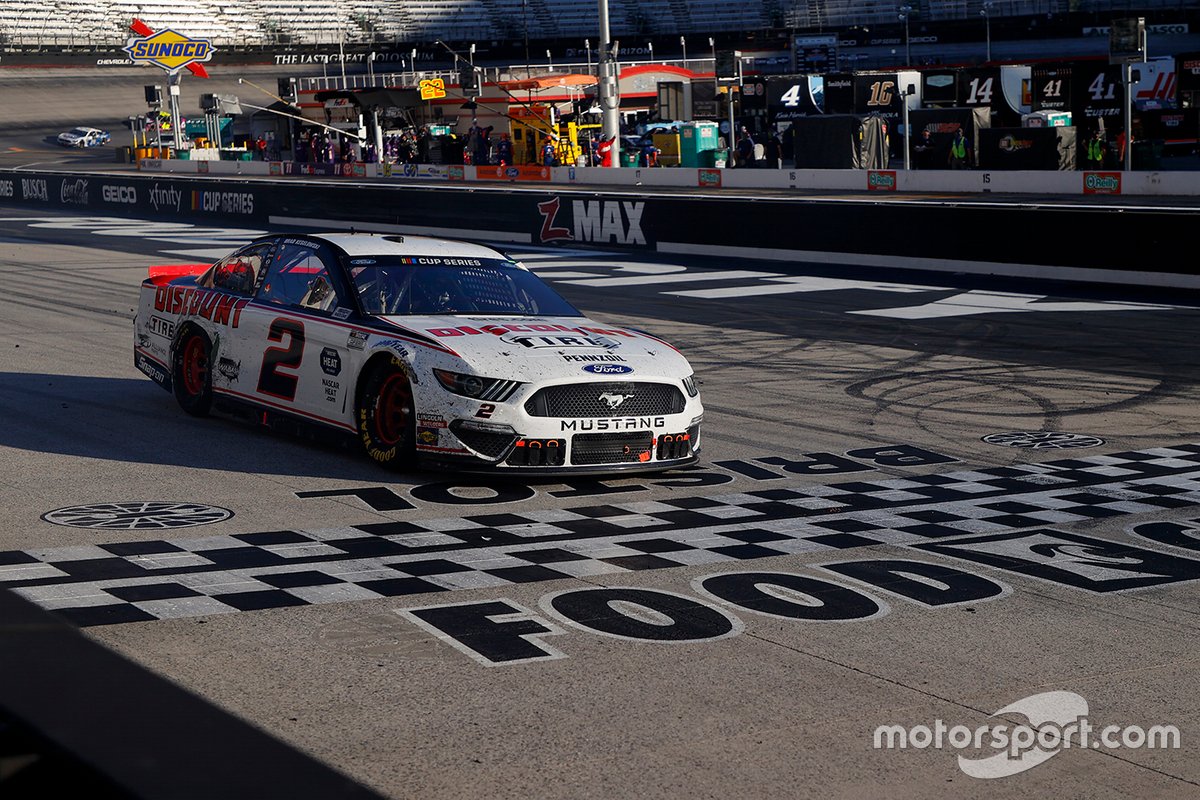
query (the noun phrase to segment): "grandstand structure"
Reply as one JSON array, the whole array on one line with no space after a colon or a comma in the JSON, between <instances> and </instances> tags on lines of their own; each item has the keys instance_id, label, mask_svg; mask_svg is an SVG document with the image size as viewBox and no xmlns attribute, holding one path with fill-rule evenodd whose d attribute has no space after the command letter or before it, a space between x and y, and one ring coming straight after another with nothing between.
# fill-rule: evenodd
<instances>
[{"instance_id":1,"label":"grandstand structure","mask_svg":"<svg viewBox=\"0 0 1200 800\"><path fill-rule=\"evenodd\" d=\"M367 44L390 42L474 41L530 39L595 38L598 32L597 0L342 0L335 5L305 0L37 0L0 0L0 44L19 47L111 47L125 44L131 19L139 18L155 29L171 27L192 36L209 38L223 47L344 43ZM608 0L613 37L731 33L771 30L805 32L878 24L895 24L900 7L908 5L923 22L977 19L985 12L993 18L1045 15L1195 9L1195 0L874 0L767 0L735 4L725 0Z\"/></svg>"}]
</instances>

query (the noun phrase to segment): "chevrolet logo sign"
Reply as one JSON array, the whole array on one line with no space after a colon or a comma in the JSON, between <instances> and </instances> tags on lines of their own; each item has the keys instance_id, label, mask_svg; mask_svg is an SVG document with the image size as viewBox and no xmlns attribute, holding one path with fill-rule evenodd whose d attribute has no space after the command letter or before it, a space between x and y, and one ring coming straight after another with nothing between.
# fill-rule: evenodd
<instances>
[{"instance_id":1,"label":"chevrolet logo sign","mask_svg":"<svg viewBox=\"0 0 1200 800\"><path fill-rule=\"evenodd\" d=\"M164 29L155 33L130 39L124 49L133 61L158 66L173 75L189 65L209 61L215 49L209 39L193 39L170 29Z\"/></svg>"}]
</instances>

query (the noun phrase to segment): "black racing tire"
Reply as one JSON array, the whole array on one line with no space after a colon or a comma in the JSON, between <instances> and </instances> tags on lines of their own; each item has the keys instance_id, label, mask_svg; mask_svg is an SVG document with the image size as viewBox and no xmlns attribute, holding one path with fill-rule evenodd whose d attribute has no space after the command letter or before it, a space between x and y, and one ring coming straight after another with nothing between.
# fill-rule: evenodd
<instances>
[{"instance_id":1,"label":"black racing tire","mask_svg":"<svg viewBox=\"0 0 1200 800\"><path fill-rule=\"evenodd\" d=\"M380 465L390 469L400 470L410 468L415 464L416 417L411 386L405 365L394 356L380 362L372 368L362 384L357 403L357 423L359 439L367 456Z\"/></svg>"},{"instance_id":2,"label":"black racing tire","mask_svg":"<svg viewBox=\"0 0 1200 800\"><path fill-rule=\"evenodd\" d=\"M212 345L206 334L196 326L188 326L181 334L173 351L172 364L172 384L175 397L183 410L192 416L203 417L208 415L213 401L212 382Z\"/></svg>"}]
</instances>

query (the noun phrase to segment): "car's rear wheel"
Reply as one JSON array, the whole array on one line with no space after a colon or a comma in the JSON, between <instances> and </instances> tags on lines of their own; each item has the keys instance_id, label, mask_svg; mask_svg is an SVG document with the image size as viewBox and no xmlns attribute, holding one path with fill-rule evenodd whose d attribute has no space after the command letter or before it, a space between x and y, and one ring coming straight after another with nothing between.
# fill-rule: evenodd
<instances>
[{"instance_id":1,"label":"car's rear wheel","mask_svg":"<svg viewBox=\"0 0 1200 800\"><path fill-rule=\"evenodd\" d=\"M182 334L174 350L172 378L174 393L179 404L187 413L197 416L207 416L212 404L211 355L211 343L202 330L190 325Z\"/></svg>"},{"instance_id":2,"label":"car's rear wheel","mask_svg":"<svg viewBox=\"0 0 1200 800\"><path fill-rule=\"evenodd\" d=\"M392 469L410 468L415 462L415 413L411 385L402 362L394 356L376 365L367 376L360 391L357 416L359 437L368 456L377 463Z\"/></svg>"}]
</instances>

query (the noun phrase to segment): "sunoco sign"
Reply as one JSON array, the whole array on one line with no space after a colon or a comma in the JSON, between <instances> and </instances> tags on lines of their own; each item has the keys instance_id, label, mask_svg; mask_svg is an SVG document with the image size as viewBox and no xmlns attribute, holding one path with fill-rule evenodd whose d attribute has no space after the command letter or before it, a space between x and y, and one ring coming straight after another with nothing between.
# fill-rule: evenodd
<instances>
[{"instance_id":1,"label":"sunoco sign","mask_svg":"<svg viewBox=\"0 0 1200 800\"><path fill-rule=\"evenodd\" d=\"M135 63L155 65L173 75L190 64L210 61L214 48L210 39L193 39L170 29L165 29L149 35L130 39L124 50Z\"/></svg>"}]
</instances>

